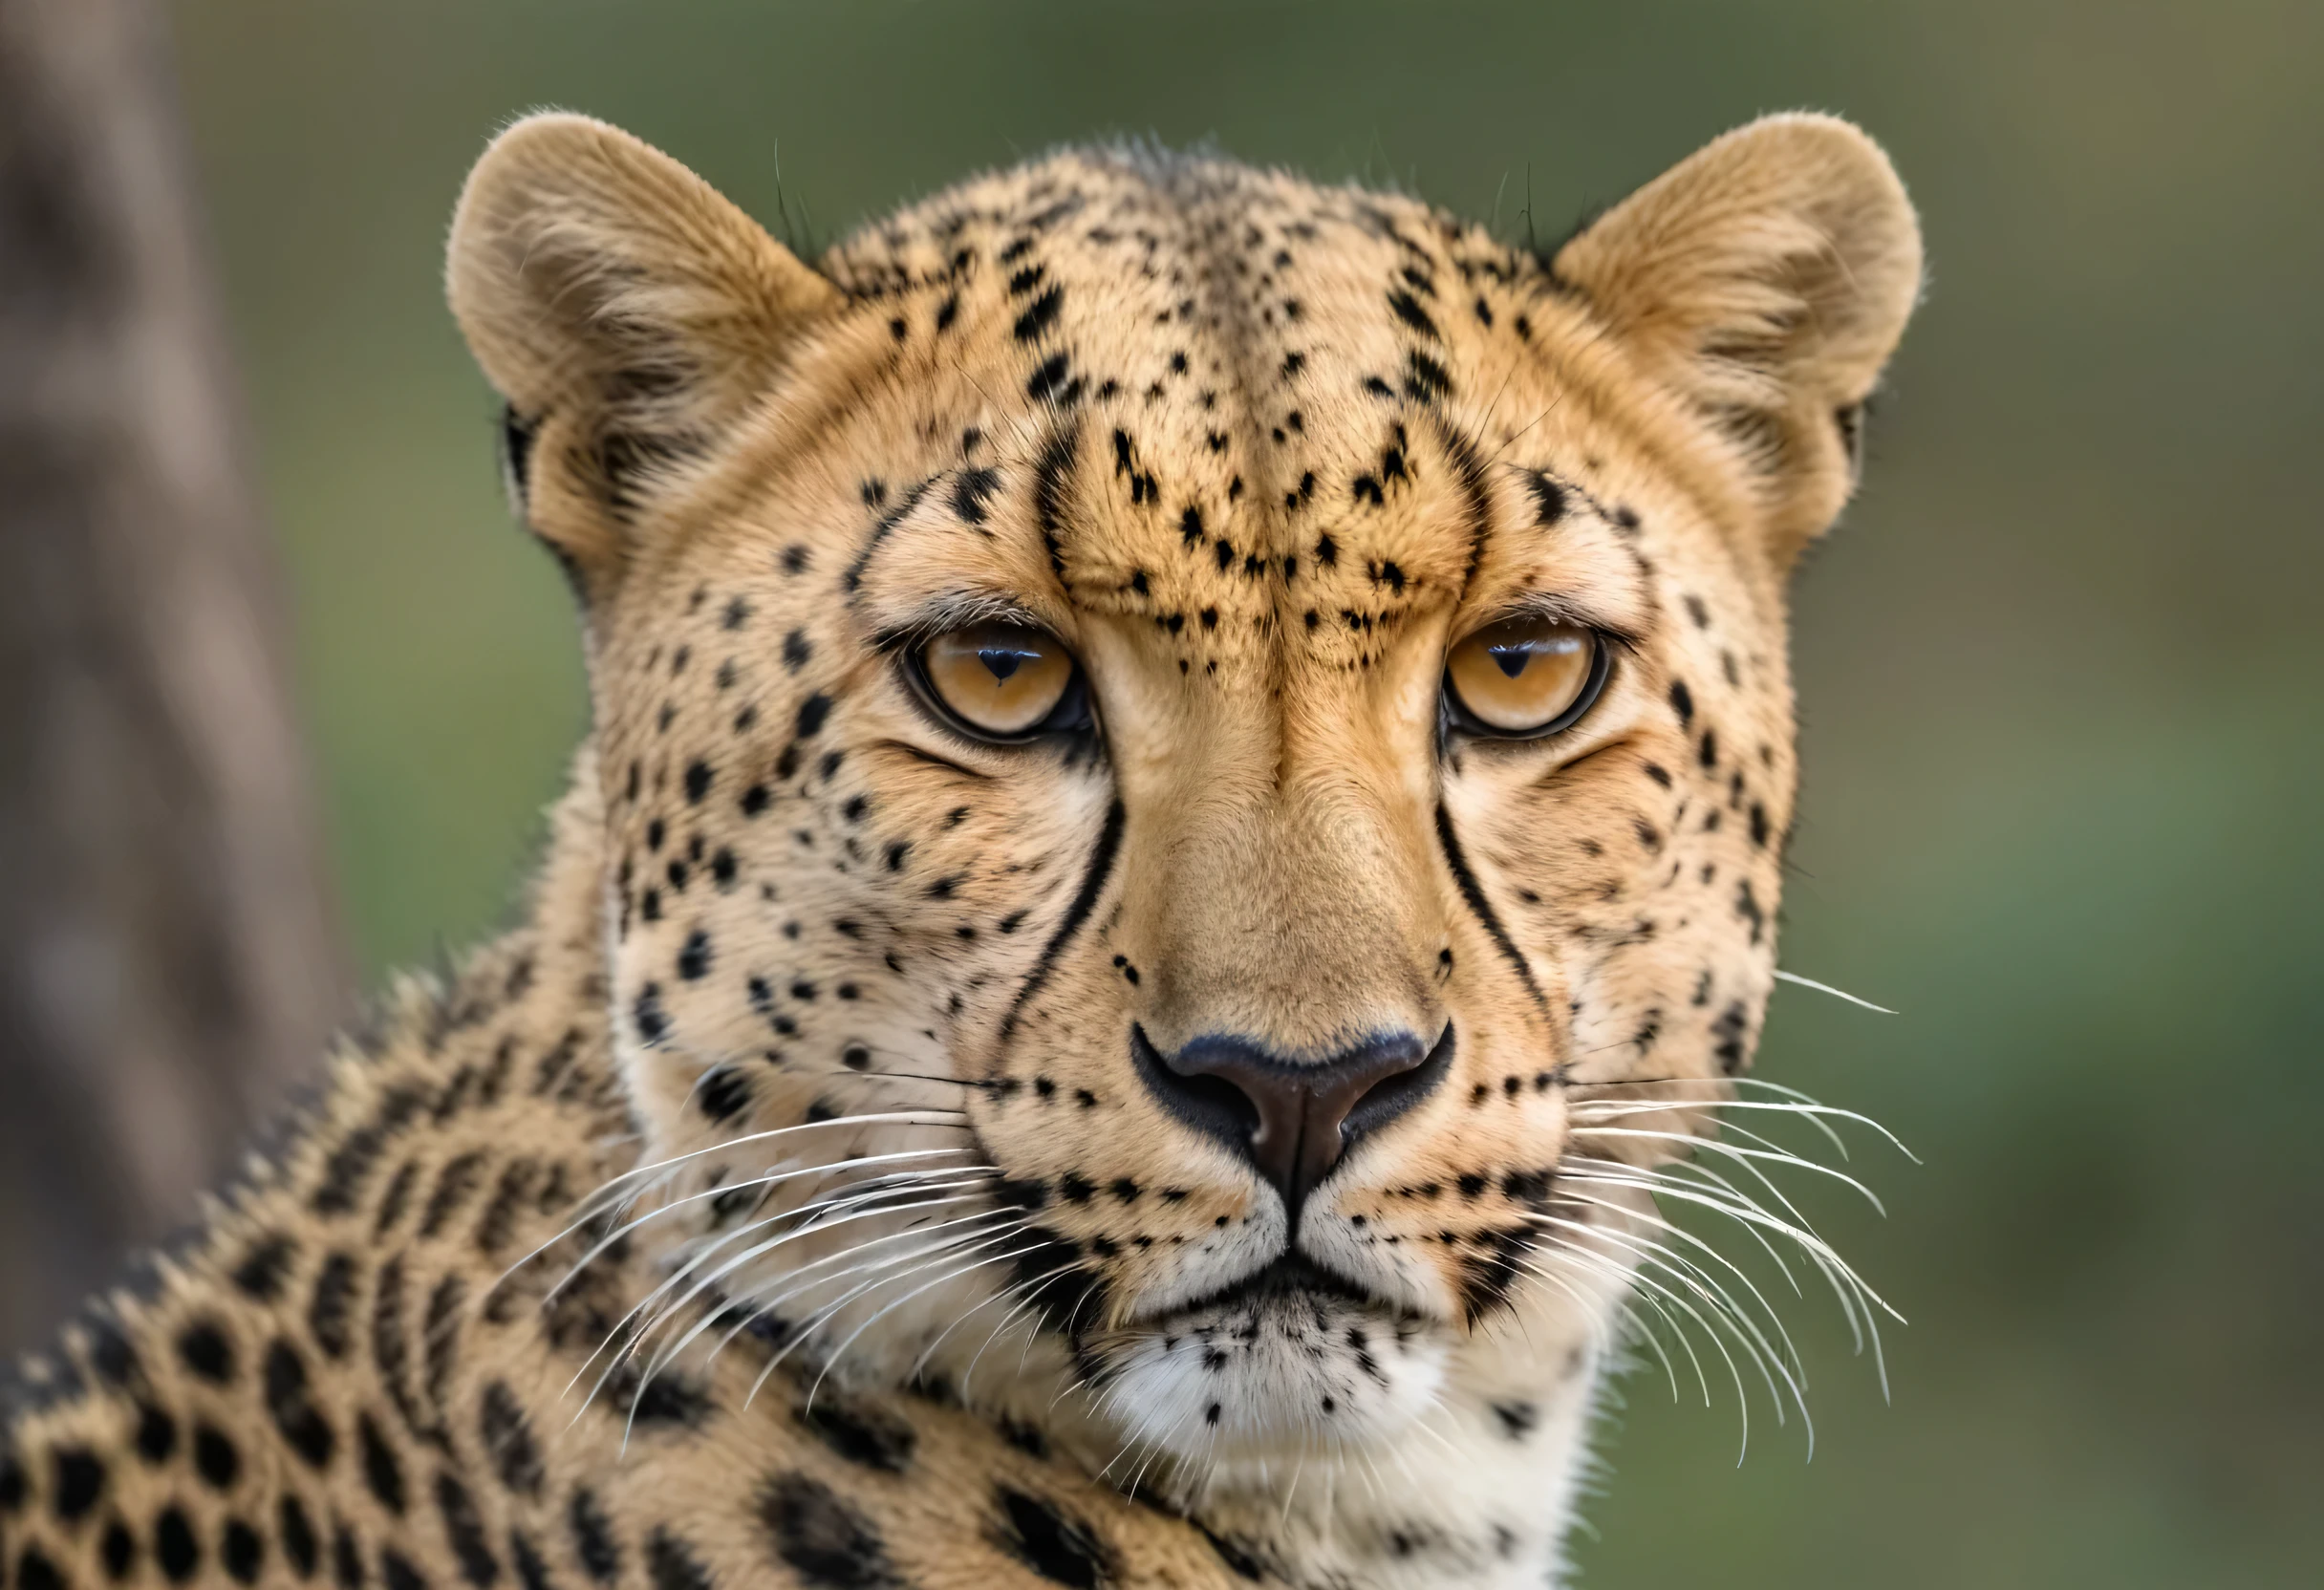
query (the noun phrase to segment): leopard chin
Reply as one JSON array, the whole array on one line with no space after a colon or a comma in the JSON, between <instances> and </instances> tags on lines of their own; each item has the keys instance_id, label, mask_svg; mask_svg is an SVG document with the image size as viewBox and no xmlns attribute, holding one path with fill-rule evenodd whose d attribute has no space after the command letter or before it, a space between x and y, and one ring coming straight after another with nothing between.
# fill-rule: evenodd
<instances>
[{"instance_id":1,"label":"leopard chin","mask_svg":"<svg viewBox=\"0 0 2324 1590\"><path fill-rule=\"evenodd\" d=\"M1088 1349L1108 1369L1101 1404L1132 1442L1198 1468L1335 1455L1382 1446L1409 1431L1435 1405L1445 1384L1450 1346L1439 1326L1331 1294L1286 1289L1243 1300L1185 1309L1162 1323L1090 1343Z\"/></svg>"}]
</instances>

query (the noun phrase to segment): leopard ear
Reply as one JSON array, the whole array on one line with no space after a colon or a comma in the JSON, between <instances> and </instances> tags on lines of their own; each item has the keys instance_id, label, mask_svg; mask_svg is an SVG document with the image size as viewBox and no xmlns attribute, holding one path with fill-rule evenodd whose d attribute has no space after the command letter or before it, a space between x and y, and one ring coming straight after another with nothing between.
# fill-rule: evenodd
<instances>
[{"instance_id":1,"label":"leopard ear","mask_svg":"<svg viewBox=\"0 0 2324 1590\"><path fill-rule=\"evenodd\" d=\"M543 113L516 122L493 140L469 175L454 216L448 247L447 289L451 308L483 372L506 401L509 474L521 511L591 595L615 578L628 554L628 522L657 468L700 449L757 398L798 336L843 295L686 167L622 131L583 116Z\"/></svg>"},{"instance_id":2,"label":"leopard ear","mask_svg":"<svg viewBox=\"0 0 2324 1590\"><path fill-rule=\"evenodd\" d=\"M1763 515L1770 551L1784 566L1836 516L1854 487L1861 410L1920 294L1924 255L1916 214L1887 157L1849 122L1818 114L1770 116L1721 137L1605 213L1559 250L1552 269L1560 281L1582 292L1647 372L1733 440Z\"/></svg>"}]
</instances>

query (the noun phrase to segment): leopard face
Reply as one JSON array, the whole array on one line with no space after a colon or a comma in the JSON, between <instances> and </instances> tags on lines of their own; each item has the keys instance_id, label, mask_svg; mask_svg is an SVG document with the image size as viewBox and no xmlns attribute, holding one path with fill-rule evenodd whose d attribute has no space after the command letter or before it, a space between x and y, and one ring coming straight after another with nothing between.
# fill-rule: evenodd
<instances>
[{"instance_id":1,"label":"leopard face","mask_svg":"<svg viewBox=\"0 0 2324 1590\"><path fill-rule=\"evenodd\" d=\"M1645 1195L1620 1171L1670 1156L1753 1050L1768 991L1796 768L1782 582L1851 489L1856 419L1918 290L1918 232L1885 159L1840 122L1777 117L1718 141L1541 260L1408 200L1144 152L1071 152L948 190L804 266L676 163L597 122L550 116L506 133L473 177L453 238L453 304L509 412L511 471L524 519L565 561L585 609L604 810L604 921L621 1060L649 1170L621 1190L664 1261L672 1334L701 1305L704 1343L750 1328L838 1374L934 1384L1164 1473L1229 1478L1316 1452L1367 1463L1452 1408L1506 1442L1583 1415ZM1589 1103L1665 1099L1671 1108L1612 1132Z\"/></svg>"}]
</instances>

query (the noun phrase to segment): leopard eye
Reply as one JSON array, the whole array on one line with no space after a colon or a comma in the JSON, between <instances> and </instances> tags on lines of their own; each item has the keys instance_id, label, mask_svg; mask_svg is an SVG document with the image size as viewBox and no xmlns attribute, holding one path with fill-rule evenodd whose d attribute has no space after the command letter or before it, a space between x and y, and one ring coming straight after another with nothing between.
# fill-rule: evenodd
<instances>
[{"instance_id":1,"label":"leopard eye","mask_svg":"<svg viewBox=\"0 0 2324 1590\"><path fill-rule=\"evenodd\" d=\"M1608 651L1603 639L1588 628L1538 616L1518 616L1489 625L1454 644L1446 662L1446 695L1454 720L1471 733L1500 738L1538 738L1565 728L1586 713L1603 686L1609 663Z\"/></svg>"},{"instance_id":2,"label":"leopard eye","mask_svg":"<svg viewBox=\"0 0 2324 1590\"><path fill-rule=\"evenodd\" d=\"M923 643L913 655L916 674L936 704L966 731L980 738L1010 741L1081 725L1074 708L1083 692L1076 663L1061 640L1042 629L990 621L944 633Z\"/></svg>"}]
</instances>

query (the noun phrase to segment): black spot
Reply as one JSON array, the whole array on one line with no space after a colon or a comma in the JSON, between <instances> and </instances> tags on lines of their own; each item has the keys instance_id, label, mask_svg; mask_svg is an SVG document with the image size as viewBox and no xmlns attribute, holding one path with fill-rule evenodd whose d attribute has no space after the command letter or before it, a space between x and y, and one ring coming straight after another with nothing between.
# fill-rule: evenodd
<instances>
[{"instance_id":1,"label":"black spot","mask_svg":"<svg viewBox=\"0 0 2324 1590\"><path fill-rule=\"evenodd\" d=\"M1418 401L1430 402L1452 391L1449 374L1439 362L1417 350L1409 352L1407 373L1403 383L1405 393Z\"/></svg>"},{"instance_id":2,"label":"black spot","mask_svg":"<svg viewBox=\"0 0 2324 1590\"><path fill-rule=\"evenodd\" d=\"M647 1562L655 1590L711 1590L712 1578L688 1544L663 1528L656 1528L647 1542Z\"/></svg>"},{"instance_id":3,"label":"black spot","mask_svg":"<svg viewBox=\"0 0 2324 1590\"><path fill-rule=\"evenodd\" d=\"M802 703L797 714L797 735L803 739L811 738L820 732L828 718L832 702L828 695L818 692L809 695Z\"/></svg>"},{"instance_id":4,"label":"black spot","mask_svg":"<svg viewBox=\"0 0 2324 1590\"><path fill-rule=\"evenodd\" d=\"M400 1463L369 1413L358 1414L357 1432L366 1484L375 1497L393 1514L401 1516L406 1505L406 1495Z\"/></svg>"},{"instance_id":5,"label":"black spot","mask_svg":"<svg viewBox=\"0 0 2324 1590\"><path fill-rule=\"evenodd\" d=\"M1062 1511L1055 1503L1003 1484L995 1493L1001 1515L996 1542L1044 1579L1081 1590L1094 1590L1109 1577L1108 1555L1099 1539L1084 1525Z\"/></svg>"},{"instance_id":6,"label":"black spot","mask_svg":"<svg viewBox=\"0 0 2324 1590\"><path fill-rule=\"evenodd\" d=\"M178 1432L176 1422L166 1412L149 1404L140 1407L138 1428L134 1439L140 1457L149 1465L159 1465L168 1460L177 1448Z\"/></svg>"},{"instance_id":7,"label":"black spot","mask_svg":"<svg viewBox=\"0 0 2324 1590\"><path fill-rule=\"evenodd\" d=\"M483 1445L504 1487L515 1493L537 1497L545 1478L539 1450L520 1400L505 1381L495 1380L486 1386L480 1401L479 1423Z\"/></svg>"},{"instance_id":8,"label":"black spot","mask_svg":"<svg viewBox=\"0 0 2324 1590\"><path fill-rule=\"evenodd\" d=\"M611 1522L591 1491L582 1489L574 1491L567 1515L576 1557L586 1573L600 1584L612 1584L617 1579L621 1563Z\"/></svg>"},{"instance_id":9,"label":"black spot","mask_svg":"<svg viewBox=\"0 0 2324 1590\"><path fill-rule=\"evenodd\" d=\"M1701 737L1698 757L1700 765L1707 770L1716 768L1718 760L1715 736L1715 732L1707 728Z\"/></svg>"},{"instance_id":10,"label":"black spot","mask_svg":"<svg viewBox=\"0 0 2324 1590\"><path fill-rule=\"evenodd\" d=\"M196 1468L202 1478L214 1488L223 1491L231 1487L240 1472L240 1455L233 1444L222 1431L206 1423L196 1427L193 1448Z\"/></svg>"},{"instance_id":11,"label":"black spot","mask_svg":"<svg viewBox=\"0 0 2324 1590\"><path fill-rule=\"evenodd\" d=\"M189 1323L178 1336L176 1344L179 1356L188 1370L202 1380L220 1386L229 1384L234 1377L235 1364L231 1343L219 1324L212 1320L203 1319Z\"/></svg>"},{"instance_id":12,"label":"black spot","mask_svg":"<svg viewBox=\"0 0 2324 1590\"><path fill-rule=\"evenodd\" d=\"M658 983L648 982L640 991L634 1004L635 1022L641 1041L650 1046L659 1042L669 1030L669 1020L661 1005L661 989Z\"/></svg>"},{"instance_id":13,"label":"black spot","mask_svg":"<svg viewBox=\"0 0 2324 1590\"><path fill-rule=\"evenodd\" d=\"M698 760L689 763L684 771L683 785L686 798L690 804L699 804L709 790L713 777L711 768L703 762Z\"/></svg>"},{"instance_id":14,"label":"black spot","mask_svg":"<svg viewBox=\"0 0 2324 1590\"><path fill-rule=\"evenodd\" d=\"M359 1546L352 1531L343 1524L336 1528L333 1549L334 1578L340 1590L363 1590L365 1572Z\"/></svg>"},{"instance_id":15,"label":"black spot","mask_svg":"<svg viewBox=\"0 0 2324 1590\"><path fill-rule=\"evenodd\" d=\"M1021 341L1035 341L1053 325L1062 308L1063 286L1053 285L1043 292L1021 313L1013 329L1015 337Z\"/></svg>"},{"instance_id":16,"label":"black spot","mask_svg":"<svg viewBox=\"0 0 2324 1590\"><path fill-rule=\"evenodd\" d=\"M1682 727L1690 726L1694 711L1694 704L1690 691L1684 681L1673 681L1669 689L1668 698Z\"/></svg>"},{"instance_id":17,"label":"black spot","mask_svg":"<svg viewBox=\"0 0 2324 1590\"><path fill-rule=\"evenodd\" d=\"M435 1484L435 1500L463 1577L480 1590L488 1590L499 1579L502 1568L486 1542L482 1515L466 1488L449 1472L439 1472Z\"/></svg>"},{"instance_id":18,"label":"black spot","mask_svg":"<svg viewBox=\"0 0 2324 1590\"><path fill-rule=\"evenodd\" d=\"M850 1405L827 1394L811 1400L798 1414L800 1423L839 1455L851 1462L892 1473L902 1473L910 1463L916 1444L916 1433L911 1424L875 1407Z\"/></svg>"},{"instance_id":19,"label":"black spot","mask_svg":"<svg viewBox=\"0 0 2324 1590\"><path fill-rule=\"evenodd\" d=\"M319 1559L319 1542L304 1506L296 1495L286 1492L280 1498L277 1511L277 1533L286 1557L300 1579L312 1579L316 1571Z\"/></svg>"},{"instance_id":20,"label":"black spot","mask_svg":"<svg viewBox=\"0 0 2324 1590\"><path fill-rule=\"evenodd\" d=\"M104 1490L107 1472L101 1461L87 1448L75 1446L57 1449L53 1456L54 1488L52 1503L56 1519L67 1524L76 1522L93 1510Z\"/></svg>"},{"instance_id":21,"label":"black spot","mask_svg":"<svg viewBox=\"0 0 2324 1590\"><path fill-rule=\"evenodd\" d=\"M633 1398L624 1399L636 1424L643 1427L663 1426L695 1429L709 1420L715 1407L704 1388L678 1371L665 1369L645 1382Z\"/></svg>"},{"instance_id":22,"label":"black spot","mask_svg":"<svg viewBox=\"0 0 2324 1590\"><path fill-rule=\"evenodd\" d=\"M340 1359L347 1350L349 1319L356 1278L355 1259L345 1253L334 1253L327 1257L317 1273L308 1311L308 1328L319 1347L331 1359Z\"/></svg>"},{"instance_id":23,"label":"black spot","mask_svg":"<svg viewBox=\"0 0 2324 1590\"><path fill-rule=\"evenodd\" d=\"M1028 377L1025 390L1028 397L1036 401L1046 400L1065 387L1070 368L1069 356L1063 351L1050 355Z\"/></svg>"},{"instance_id":24,"label":"black spot","mask_svg":"<svg viewBox=\"0 0 2324 1590\"><path fill-rule=\"evenodd\" d=\"M1736 913L1750 924L1750 943L1757 945L1763 936L1766 921L1764 910L1756 900L1749 879L1740 883L1735 905Z\"/></svg>"},{"instance_id":25,"label":"black spot","mask_svg":"<svg viewBox=\"0 0 2324 1590\"><path fill-rule=\"evenodd\" d=\"M764 784L754 784L745 790L739 803L739 807L745 817L756 817L765 810L770 801L770 792Z\"/></svg>"},{"instance_id":26,"label":"black spot","mask_svg":"<svg viewBox=\"0 0 2324 1590\"><path fill-rule=\"evenodd\" d=\"M1535 501L1538 525L1545 526L1559 523L1567 511L1567 489L1543 471L1529 471L1524 479Z\"/></svg>"},{"instance_id":27,"label":"black spot","mask_svg":"<svg viewBox=\"0 0 2324 1590\"><path fill-rule=\"evenodd\" d=\"M699 980L708 974L712 958L709 935L704 930L695 929L685 940L677 958L677 969L680 977L687 980Z\"/></svg>"},{"instance_id":28,"label":"black spot","mask_svg":"<svg viewBox=\"0 0 2324 1590\"><path fill-rule=\"evenodd\" d=\"M1203 518L1199 506L1190 504L1182 514L1179 528L1183 544L1190 547L1199 543L1204 533Z\"/></svg>"},{"instance_id":29,"label":"black spot","mask_svg":"<svg viewBox=\"0 0 2324 1590\"><path fill-rule=\"evenodd\" d=\"M287 1235L273 1235L263 1238L253 1245L230 1275L235 1286L248 1296L262 1301L270 1301L279 1295L297 1250L294 1241Z\"/></svg>"},{"instance_id":30,"label":"black spot","mask_svg":"<svg viewBox=\"0 0 2324 1590\"><path fill-rule=\"evenodd\" d=\"M1732 1077L1740 1072L1746 1057L1744 1047L1749 1021L1747 1009L1741 1001L1731 1002L1719 1018L1711 1023L1711 1031L1719 1042L1714 1048L1714 1055L1720 1061L1724 1073Z\"/></svg>"},{"instance_id":31,"label":"black spot","mask_svg":"<svg viewBox=\"0 0 2324 1590\"><path fill-rule=\"evenodd\" d=\"M251 1526L240 1519L229 1519L224 1532L221 1558L229 1575L241 1584L255 1583L263 1560L264 1551L262 1539Z\"/></svg>"},{"instance_id":32,"label":"black spot","mask_svg":"<svg viewBox=\"0 0 2324 1590\"><path fill-rule=\"evenodd\" d=\"M802 544L793 544L785 548L780 558L780 565L785 573L794 575L807 571L811 566L811 553L809 548Z\"/></svg>"},{"instance_id":33,"label":"black spot","mask_svg":"<svg viewBox=\"0 0 2324 1590\"><path fill-rule=\"evenodd\" d=\"M181 1508L173 1505L164 1509L157 1518L155 1529L155 1552L157 1560L166 1578L175 1582L183 1582L191 1579L200 1562L200 1547L187 1517Z\"/></svg>"},{"instance_id":34,"label":"black spot","mask_svg":"<svg viewBox=\"0 0 2324 1590\"><path fill-rule=\"evenodd\" d=\"M770 1479L762 1496L759 1510L777 1557L810 1584L825 1590L901 1590L882 1538L870 1519L844 1501L832 1489L801 1472L783 1472Z\"/></svg>"},{"instance_id":35,"label":"black spot","mask_svg":"<svg viewBox=\"0 0 2324 1590\"><path fill-rule=\"evenodd\" d=\"M380 1557L382 1577L389 1590L430 1590L427 1580L408 1559L392 1548L382 1547Z\"/></svg>"},{"instance_id":36,"label":"black spot","mask_svg":"<svg viewBox=\"0 0 2324 1590\"><path fill-rule=\"evenodd\" d=\"M1537 1428L1539 1421L1539 1408L1534 1403L1523 1401L1512 1401L1492 1404L1492 1409L1507 1437L1514 1441L1521 1441Z\"/></svg>"},{"instance_id":37,"label":"black spot","mask_svg":"<svg viewBox=\"0 0 2324 1590\"><path fill-rule=\"evenodd\" d=\"M1413 330L1432 339L1440 337L1438 327L1411 292L1402 290L1398 290L1388 294L1388 301L1398 319Z\"/></svg>"},{"instance_id":38,"label":"black spot","mask_svg":"<svg viewBox=\"0 0 2324 1590\"><path fill-rule=\"evenodd\" d=\"M715 1122L724 1122L742 1113L752 1102L751 1085L744 1073L735 1066L721 1065L705 1072L698 1086L697 1099L704 1115Z\"/></svg>"},{"instance_id":39,"label":"black spot","mask_svg":"<svg viewBox=\"0 0 2324 1590\"><path fill-rule=\"evenodd\" d=\"M1387 381L1375 375L1366 376L1363 383L1363 391L1375 397L1389 398L1393 397L1393 390Z\"/></svg>"},{"instance_id":40,"label":"black spot","mask_svg":"<svg viewBox=\"0 0 2324 1590\"><path fill-rule=\"evenodd\" d=\"M308 1395L308 1375L302 1360L287 1341L277 1339L269 1347L264 1370L266 1406L282 1436L307 1464L318 1470L328 1465L335 1449L335 1434Z\"/></svg>"},{"instance_id":41,"label":"black spot","mask_svg":"<svg viewBox=\"0 0 2324 1590\"><path fill-rule=\"evenodd\" d=\"M1499 1233L1481 1235L1476 1240L1488 1244L1485 1252L1470 1255L1463 1268L1460 1284L1465 1318L1473 1325L1505 1303L1510 1293L1522 1275L1521 1257L1527 1250L1523 1240Z\"/></svg>"},{"instance_id":42,"label":"black spot","mask_svg":"<svg viewBox=\"0 0 2324 1590\"><path fill-rule=\"evenodd\" d=\"M108 1523L101 1539L100 1553L108 1577L117 1581L127 1578L134 1564L137 1548L136 1539L125 1524L117 1519ZM20 1577L20 1583L30 1582L29 1579Z\"/></svg>"},{"instance_id":43,"label":"black spot","mask_svg":"<svg viewBox=\"0 0 2324 1590\"><path fill-rule=\"evenodd\" d=\"M142 1378L142 1366L134 1348L118 1324L104 1314L92 1314L86 1318L85 1326L89 1336L89 1356L91 1364L105 1383L117 1388L127 1388Z\"/></svg>"},{"instance_id":44,"label":"black spot","mask_svg":"<svg viewBox=\"0 0 2324 1590\"><path fill-rule=\"evenodd\" d=\"M457 1156L442 1168L422 1217L420 1235L426 1237L437 1235L482 1180L484 1161L484 1153L473 1151Z\"/></svg>"},{"instance_id":45,"label":"black spot","mask_svg":"<svg viewBox=\"0 0 2324 1590\"><path fill-rule=\"evenodd\" d=\"M547 1564L527 1536L520 1530L511 1529L508 1542L518 1578L525 1590L556 1590L549 1575Z\"/></svg>"},{"instance_id":46,"label":"black spot","mask_svg":"<svg viewBox=\"0 0 2324 1590\"><path fill-rule=\"evenodd\" d=\"M987 467L963 470L955 481L952 505L957 516L969 526L983 526L989 519L988 505L1001 487L1001 476L997 470Z\"/></svg>"}]
</instances>

